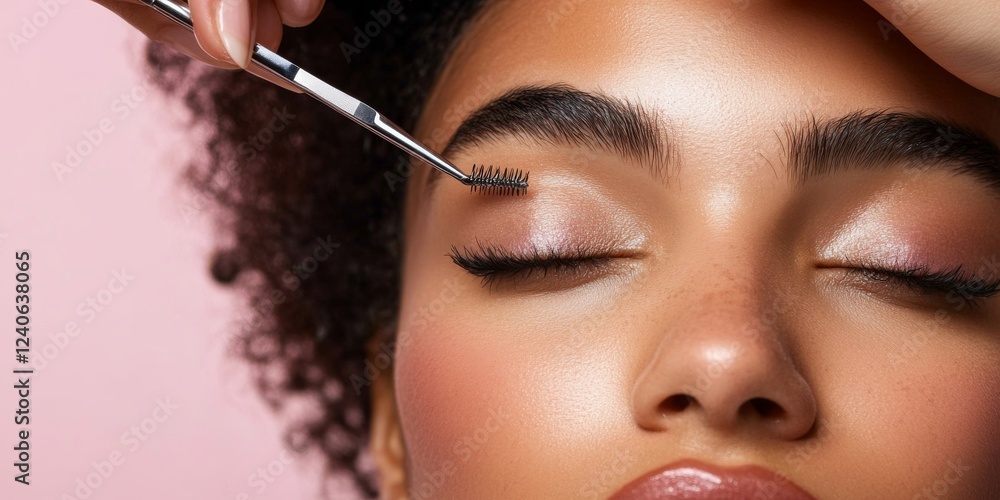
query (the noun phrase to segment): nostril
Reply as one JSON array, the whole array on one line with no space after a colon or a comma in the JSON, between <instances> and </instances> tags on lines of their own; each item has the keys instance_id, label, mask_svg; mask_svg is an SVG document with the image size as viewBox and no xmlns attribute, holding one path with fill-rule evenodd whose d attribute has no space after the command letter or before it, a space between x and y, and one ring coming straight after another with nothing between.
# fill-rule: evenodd
<instances>
[{"instance_id":1,"label":"nostril","mask_svg":"<svg viewBox=\"0 0 1000 500\"><path fill-rule=\"evenodd\" d=\"M786 411L779 405L769 399L763 398L753 398L748 401L749 405L757 414L766 419L779 419L783 417Z\"/></svg>"},{"instance_id":2,"label":"nostril","mask_svg":"<svg viewBox=\"0 0 1000 500\"><path fill-rule=\"evenodd\" d=\"M676 394L665 399L660 405L661 413L674 413L684 411L694 401L691 397L685 394Z\"/></svg>"}]
</instances>

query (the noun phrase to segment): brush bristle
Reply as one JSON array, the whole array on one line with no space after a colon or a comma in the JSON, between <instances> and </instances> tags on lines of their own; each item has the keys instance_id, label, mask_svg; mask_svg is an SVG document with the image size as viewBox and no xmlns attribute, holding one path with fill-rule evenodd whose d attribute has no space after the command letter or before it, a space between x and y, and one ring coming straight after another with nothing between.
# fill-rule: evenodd
<instances>
[{"instance_id":1,"label":"brush bristle","mask_svg":"<svg viewBox=\"0 0 1000 500\"><path fill-rule=\"evenodd\" d=\"M495 168L491 166L487 167L480 165L473 165L469 183L472 191L490 195L509 195L518 196L526 193L528 185L528 173L521 170Z\"/></svg>"}]
</instances>

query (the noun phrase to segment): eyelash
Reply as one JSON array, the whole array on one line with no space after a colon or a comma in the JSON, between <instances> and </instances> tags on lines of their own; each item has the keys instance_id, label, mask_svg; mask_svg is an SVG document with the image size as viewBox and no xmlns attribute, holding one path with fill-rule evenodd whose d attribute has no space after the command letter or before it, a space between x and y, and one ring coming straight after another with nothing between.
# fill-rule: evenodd
<instances>
[{"instance_id":1,"label":"eyelash","mask_svg":"<svg viewBox=\"0 0 1000 500\"><path fill-rule=\"evenodd\" d=\"M1000 278L992 279L973 276L963 270L961 266L945 271L930 271L923 267L893 269L876 266L852 265L847 274L859 276L868 281L905 287L917 292L928 295L946 295L950 298L955 294L967 301L973 306L977 305L984 299L990 298L1000 292Z\"/></svg>"},{"instance_id":2,"label":"eyelash","mask_svg":"<svg viewBox=\"0 0 1000 500\"><path fill-rule=\"evenodd\" d=\"M461 250L454 246L447 255L457 265L469 273L480 278L484 287L498 284L505 281L513 281L530 278L532 274L541 273L540 279L552 272L580 272L582 267L594 269L606 264L613 256L610 252L595 252L581 248L565 251L549 250L545 252L534 246L525 254L516 254L502 247L478 242L474 248L466 246Z\"/></svg>"},{"instance_id":3,"label":"eyelash","mask_svg":"<svg viewBox=\"0 0 1000 500\"><path fill-rule=\"evenodd\" d=\"M598 268L608 262L613 256L610 252L594 252L581 248L565 251L550 250L545 252L533 246L526 254L516 254L502 247L477 241L475 248L465 247L461 250L454 246L447 255L457 265L469 273L480 278L484 287L495 285L505 281L530 278L534 273L540 273L542 279L552 272L579 272L581 267ZM957 294L973 306L1000 293L1000 278L993 279L971 276L959 266L947 271L930 271L922 267L892 269L885 266L848 263L847 275L858 276L869 282L882 283L904 287L928 295L946 295Z\"/></svg>"}]
</instances>

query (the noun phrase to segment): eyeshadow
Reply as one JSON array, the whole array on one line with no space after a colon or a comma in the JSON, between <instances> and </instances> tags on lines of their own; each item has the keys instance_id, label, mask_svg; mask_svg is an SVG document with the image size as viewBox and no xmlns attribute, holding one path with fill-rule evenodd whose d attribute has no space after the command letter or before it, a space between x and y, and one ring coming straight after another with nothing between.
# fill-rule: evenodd
<instances>
[{"instance_id":1,"label":"eyeshadow","mask_svg":"<svg viewBox=\"0 0 1000 500\"><path fill-rule=\"evenodd\" d=\"M974 269L983 258L1000 253L1000 217L985 209L982 201L961 196L968 191L944 185L932 186L913 186L881 194L825 229L826 234L821 237L821 258L831 259L862 255L876 260L904 263L936 269L952 268L959 265Z\"/></svg>"},{"instance_id":2,"label":"eyeshadow","mask_svg":"<svg viewBox=\"0 0 1000 500\"><path fill-rule=\"evenodd\" d=\"M618 248L624 250L637 250L647 241L649 231L634 213L622 203L593 189L587 189L579 183L561 185L558 189L540 190L528 200L521 200L517 203L501 202L478 208L476 214L468 217L468 223L452 232L456 241L462 243L470 243L480 239L516 252L531 249L557 250L575 248L587 245Z\"/></svg>"}]
</instances>

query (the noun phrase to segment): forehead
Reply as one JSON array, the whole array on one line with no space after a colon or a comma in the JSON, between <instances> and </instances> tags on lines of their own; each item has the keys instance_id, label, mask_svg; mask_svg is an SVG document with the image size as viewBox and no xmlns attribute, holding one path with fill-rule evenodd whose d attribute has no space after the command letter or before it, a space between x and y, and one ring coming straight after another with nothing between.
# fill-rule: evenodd
<instances>
[{"instance_id":1,"label":"forehead","mask_svg":"<svg viewBox=\"0 0 1000 500\"><path fill-rule=\"evenodd\" d=\"M655 1L509 0L492 3L469 30L450 59L424 109L418 135L439 151L464 118L489 100L516 86L565 82L584 90L594 90L640 102L659 111L695 144L729 140L732 146L757 144L762 137L771 137L779 123L802 116L804 112L835 115L863 108L890 108L933 113L959 119L970 126L996 130L998 101L962 83L921 54L897 31L886 30L881 16L861 2L712 0Z\"/></svg>"}]
</instances>

